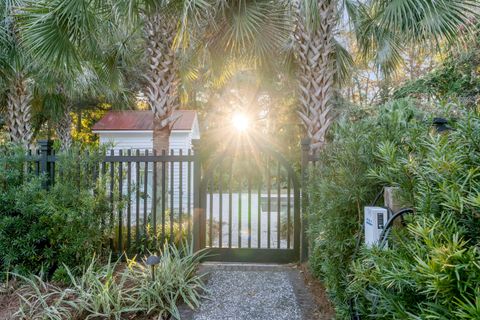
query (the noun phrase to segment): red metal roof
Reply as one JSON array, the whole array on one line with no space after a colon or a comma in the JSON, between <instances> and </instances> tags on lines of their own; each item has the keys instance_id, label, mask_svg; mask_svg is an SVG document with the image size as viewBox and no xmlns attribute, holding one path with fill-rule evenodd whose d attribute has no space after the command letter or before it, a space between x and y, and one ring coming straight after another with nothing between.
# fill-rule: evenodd
<instances>
[{"instance_id":1,"label":"red metal roof","mask_svg":"<svg viewBox=\"0 0 480 320\"><path fill-rule=\"evenodd\" d=\"M92 127L94 131L125 130L125 131L146 130L153 130L153 120L154 116L152 111L110 111ZM196 111L192 110L178 110L174 111L174 115L181 114L181 115L174 123L172 130L192 130L196 116Z\"/></svg>"}]
</instances>

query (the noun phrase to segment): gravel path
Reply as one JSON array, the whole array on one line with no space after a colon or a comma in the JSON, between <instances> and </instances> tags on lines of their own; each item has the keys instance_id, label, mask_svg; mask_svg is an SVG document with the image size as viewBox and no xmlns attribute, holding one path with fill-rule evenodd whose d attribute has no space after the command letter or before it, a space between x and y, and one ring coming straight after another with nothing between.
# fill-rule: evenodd
<instances>
[{"instance_id":1,"label":"gravel path","mask_svg":"<svg viewBox=\"0 0 480 320\"><path fill-rule=\"evenodd\" d=\"M182 313L182 319L191 320L306 320L316 319L313 299L304 284L303 279L299 271L291 266L248 264L204 264L200 272L207 272L207 297L202 303L201 307L194 312L184 309Z\"/></svg>"}]
</instances>

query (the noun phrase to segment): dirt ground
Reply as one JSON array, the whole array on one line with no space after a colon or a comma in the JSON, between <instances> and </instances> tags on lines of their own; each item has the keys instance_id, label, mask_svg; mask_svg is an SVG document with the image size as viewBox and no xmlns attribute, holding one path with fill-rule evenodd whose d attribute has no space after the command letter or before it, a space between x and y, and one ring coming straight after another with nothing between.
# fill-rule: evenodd
<instances>
[{"instance_id":1,"label":"dirt ground","mask_svg":"<svg viewBox=\"0 0 480 320\"><path fill-rule=\"evenodd\" d=\"M13 288L6 288L0 284L0 320L8 320L13 318L13 314L17 311L19 307L20 301L19 297L15 294Z\"/></svg>"},{"instance_id":2,"label":"dirt ground","mask_svg":"<svg viewBox=\"0 0 480 320\"><path fill-rule=\"evenodd\" d=\"M328 298L325 288L319 280L313 277L306 264L299 265L299 267L302 274L304 278L305 284L311 292L313 296L318 307L316 314L318 320L326 320L335 319L336 314L333 306Z\"/></svg>"}]
</instances>

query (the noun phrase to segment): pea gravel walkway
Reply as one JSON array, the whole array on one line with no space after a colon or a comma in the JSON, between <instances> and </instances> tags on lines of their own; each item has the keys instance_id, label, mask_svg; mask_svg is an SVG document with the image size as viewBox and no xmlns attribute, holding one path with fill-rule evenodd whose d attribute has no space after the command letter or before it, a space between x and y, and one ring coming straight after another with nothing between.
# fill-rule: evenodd
<instances>
[{"instance_id":1,"label":"pea gravel walkway","mask_svg":"<svg viewBox=\"0 0 480 320\"><path fill-rule=\"evenodd\" d=\"M208 292L199 309L195 311L191 311L184 308L182 312L182 319L191 320L306 320L319 319L315 315L315 307L313 298L304 284L302 276L298 270L292 266L251 264L204 264L199 272L205 272Z\"/></svg>"}]
</instances>

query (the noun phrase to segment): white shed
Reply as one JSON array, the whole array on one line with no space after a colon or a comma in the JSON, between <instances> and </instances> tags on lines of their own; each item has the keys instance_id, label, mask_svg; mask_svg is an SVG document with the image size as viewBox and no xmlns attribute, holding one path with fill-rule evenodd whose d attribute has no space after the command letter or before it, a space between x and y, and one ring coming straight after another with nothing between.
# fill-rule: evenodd
<instances>
[{"instance_id":1,"label":"white shed","mask_svg":"<svg viewBox=\"0 0 480 320\"><path fill-rule=\"evenodd\" d=\"M110 111L98 122L93 126L93 132L99 135L101 144L112 143L113 147L117 154L119 150L125 150L129 149L134 150L153 150L153 113L150 111ZM192 148L192 139L200 139L200 134L197 113L192 110L178 110L174 112L180 116L173 125L169 142L170 148L174 150L177 155L180 149L185 154Z\"/></svg>"},{"instance_id":2,"label":"white shed","mask_svg":"<svg viewBox=\"0 0 480 320\"><path fill-rule=\"evenodd\" d=\"M153 150L153 121L154 117L152 111L110 111L98 122L93 126L93 132L99 135L100 144L111 144L115 154L118 155L120 149L125 153L127 149L135 153L139 150L143 155L147 149L151 153ZM192 147L192 140L200 138L199 127L197 113L192 110L179 110L174 112L179 116L173 125L169 140L170 149L177 155L182 151L185 156ZM167 191L171 197L172 193L174 198L167 200L168 207L172 199L174 204L173 209L178 210L180 200L179 196L180 192L179 173L180 166L177 162L173 167L173 190ZM189 169L187 163L182 163L182 209L187 209L188 185L189 181L186 177L186 173ZM149 165L148 172L148 188L147 193L151 196L153 183L152 176L153 166ZM168 176L168 188L170 188L170 182L172 178L169 171ZM148 199L147 210L150 211L151 207L151 199ZM144 168L140 166L142 180ZM193 180L193 164L191 177ZM143 203L139 204L143 207Z\"/></svg>"}]
</instances>

